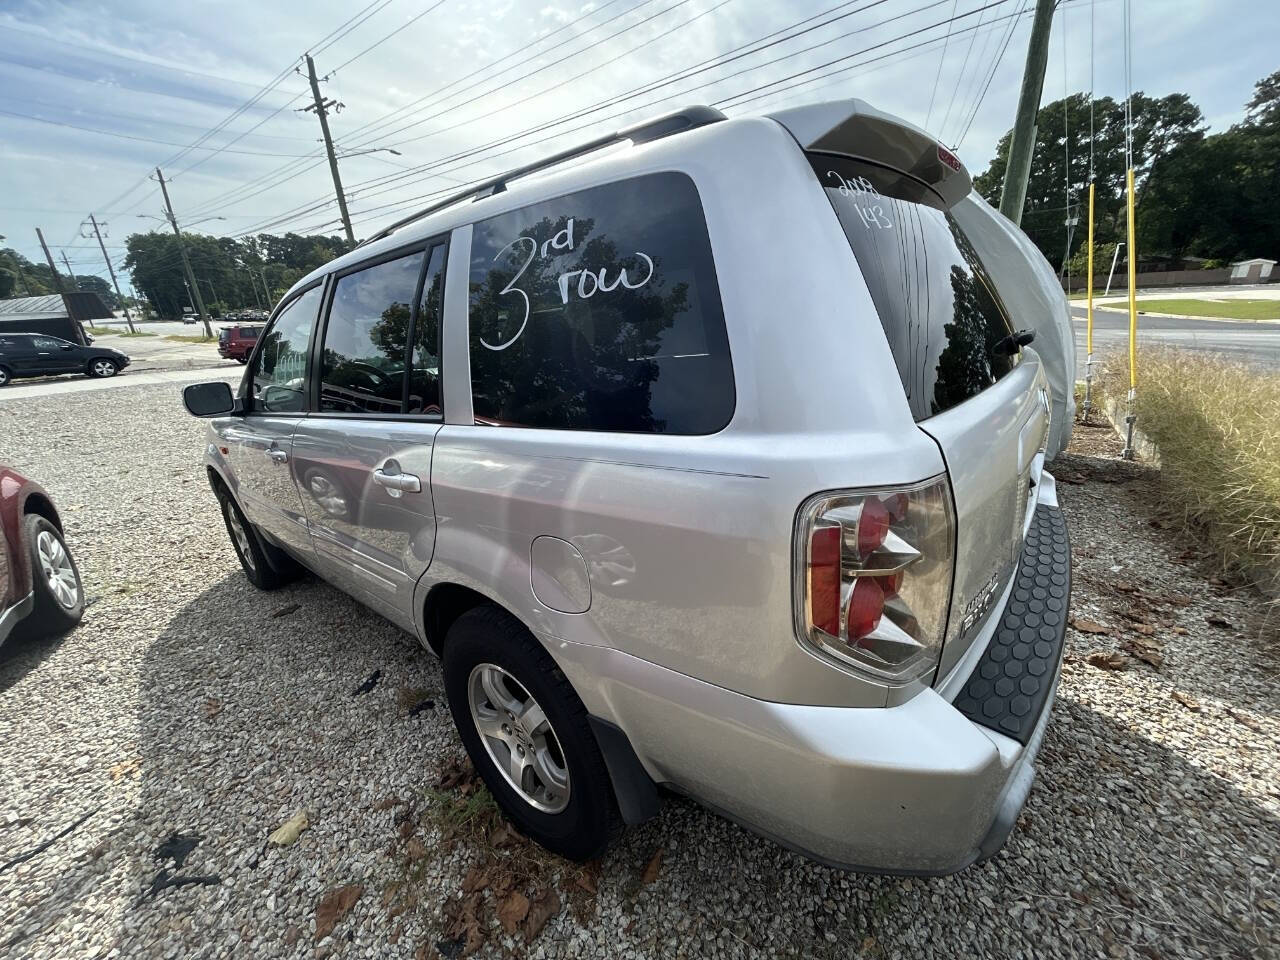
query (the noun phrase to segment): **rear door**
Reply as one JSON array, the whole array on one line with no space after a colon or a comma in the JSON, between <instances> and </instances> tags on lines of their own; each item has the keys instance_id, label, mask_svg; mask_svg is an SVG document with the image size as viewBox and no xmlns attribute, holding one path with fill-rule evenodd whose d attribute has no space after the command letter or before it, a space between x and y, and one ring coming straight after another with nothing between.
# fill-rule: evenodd
<instances>
[{"instance_id":1,"label":"rear door","mask_svg":"<svg viewBox=\"0 0 1280 960\"><path fill-rule=\"evenodd\" d=\"M58 338L47 336L32 336L31 343L34 353L32 361L32 370L41 374L54 374L80 371L84 366L85 360L81 356L77 345Z\"/></svg>"},{"instance_id":2,"label":"rear door","mask_svg":"<svg viewBox=\"0 0 1280 960\"><path fill-rule=\"evenodd\" d=\"M280 307L244 381L245 415L227 419L220 433L236 483L236 494L247 518L298 555L310 561L313 552L306 516L295 480L293 457L294 431L309 405L308 367L313 335L323 288L319 282Z\"/></svg>"},{"instance_id":3,"label":"rear door","mask_svg":"<svg viewBox=\"0 0 1280 960\"><path fill-rule=\"evenodd\" d=\"M435 519L430 482L433 442L442 422L439 370L439 343L446 243L439 241L354 267L335 276L321 339L315 352L314 411L298 425L294 443L295 467L321 572L389 617L412 627L412 589L432 558L435 536Z\"/></svg>"}]
</instances>

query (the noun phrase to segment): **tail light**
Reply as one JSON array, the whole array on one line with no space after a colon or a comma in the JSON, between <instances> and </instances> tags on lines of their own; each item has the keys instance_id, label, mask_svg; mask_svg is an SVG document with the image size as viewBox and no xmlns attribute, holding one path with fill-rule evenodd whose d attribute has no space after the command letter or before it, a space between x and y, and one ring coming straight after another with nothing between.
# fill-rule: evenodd
<instances>
[{"instance_id":1,"label":"tail light","mask_svg":"<svg viewBox=\"0 0 1280 960\"><path fill-rule=\"evenodd\" d=\"M954 518L946 478L942 477L909 487L821 495L806 502L800 510L796 535L796 620L803 641L828 657L885 681L903 684L930 674L937 665L945 630L953 569Z\"/></svg>"}]
</instances>

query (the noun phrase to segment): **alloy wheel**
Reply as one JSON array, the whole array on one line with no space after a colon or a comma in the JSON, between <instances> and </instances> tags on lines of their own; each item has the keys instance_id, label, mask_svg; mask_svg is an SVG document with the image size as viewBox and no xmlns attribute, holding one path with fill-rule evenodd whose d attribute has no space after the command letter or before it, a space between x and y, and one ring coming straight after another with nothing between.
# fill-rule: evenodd
<instances>
[{"instance_id":1,"label":"alloy wheel","mask_svg":"<svg viewBox=\"0 0 1280 960\"><path fill-rule=\"evenodd\" d=\"M94 374L99 377L108 377L113 376L116 372L116 368L114 364L109 361L103 360L94 361L93 368Z\"/></svg>"},{"instance_id":2,"label":"alloy wheel","mask_svg":"<svg viewBox=\"0 0 1280 960\"><path fill-rule=\"evenodd\" d=\"M225 506L227 523L232 535L238 554L245 566L251 571L256 570L247 533L240 520L237 511L229 503Z\"/></svg>"},{"instance_id":3,"label":"alloy wheel","mask_svg":"<svg viewBox=\"0 0 1280 960\"><path fill-rule=\"evenodd\" d=\"M69 610L74 608L80 599L80 589L69 554L59 539L53 533L43 529L38 535L36 545L42 571L51 593L63 607Z\"/></svg>"},{"instance_id":4,"label":"alloy wheel","mask_svg":"<svg viewBox=\"0 0 1280 960\"><path fill-rule=\"evenodd\" d=\"M514 677L501 667L491 663L480 663L471 671L467 687L470 714L488 755L507 782L535 809L554 814L564 810L570 799L570 778L560 741L544 711L533 697Z\"/></svg>"}]
</instances>

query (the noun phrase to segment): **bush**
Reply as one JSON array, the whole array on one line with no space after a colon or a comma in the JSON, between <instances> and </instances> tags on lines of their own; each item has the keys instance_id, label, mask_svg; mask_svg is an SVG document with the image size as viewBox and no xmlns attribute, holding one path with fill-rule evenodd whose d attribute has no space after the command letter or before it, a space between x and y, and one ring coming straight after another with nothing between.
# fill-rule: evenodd
<instances>
[{"instance_id":1,"label":"bush","mask_svg":"<svg viewBox=\"0 0 1280 960\"><path fill-rule=\"evenodd\" d=\"M1219 357L1183 351L1147 348L1139 354L1139 377L1136 401L1137 427L1159 447L1162 479L1170 503L1219 555L1226 568L1254 582L1273 598L1280 598L1280 377ZM1127 356L1118 353L1108 358L1101 384L1106 397L1117 399L1123 411L1128 388Z\"/></svg>"}]
</instances>

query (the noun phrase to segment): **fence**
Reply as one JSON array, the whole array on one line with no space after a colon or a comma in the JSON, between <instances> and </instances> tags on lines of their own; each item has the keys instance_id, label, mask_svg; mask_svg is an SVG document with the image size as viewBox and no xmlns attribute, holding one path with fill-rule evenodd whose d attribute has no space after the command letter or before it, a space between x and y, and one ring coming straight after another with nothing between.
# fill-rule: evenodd
<instances>
[{"instance_id":1,"label":"fence","mask_svg":"<svg viewBox=\"0 0 1280 960\"><path fill-rule=\"evenodd\" d=\"M1230 268L1151 272L1139 273L1136 278L1138 288L1186 286L1210 286L1227 284L1231 273ZM1116 270L1111 286L1111 295L1127 293L1127 279L1122 263ZM1095 262L1095 296L1100 295L1106 289L1109 264L1101 271ZM1083 275L1072 275L1070 292L1086 292L1087 278ZM1067 288L1066 277L1061 277L1062 287Z\"/></svg>"}]
</instances>

